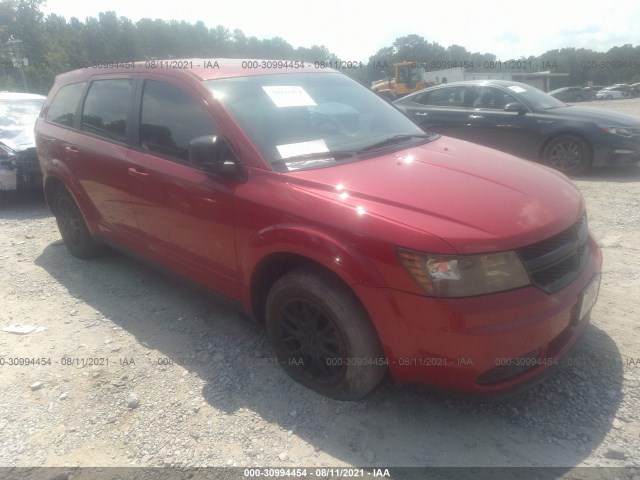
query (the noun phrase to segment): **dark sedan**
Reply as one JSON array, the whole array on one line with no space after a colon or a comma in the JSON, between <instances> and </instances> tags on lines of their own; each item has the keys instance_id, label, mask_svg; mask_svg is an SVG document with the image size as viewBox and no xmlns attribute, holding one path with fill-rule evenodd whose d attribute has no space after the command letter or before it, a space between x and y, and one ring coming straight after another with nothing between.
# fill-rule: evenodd
<instances>
[{"instance_id":1,"label":"dark sedan","mask_svg":"<svg viewBox=\"0 0 640 480\"><path fill-rule=\"evenodd\" d=\"M596 86L584 87L584 91L586 95L586 98L590 100L595 100L596 98L597 93L601 90L605 88L605 86L597 85L599 86Z\"/></svg>"},{"instance_id":2,"label":"dark sedan","mask_svg":"<svg viewBox=\"0 0 640 480\"><path fill-rule=\"evenodd\" d=\"M541 162L568 174L578 174L593 166L627 165L640 162L640 118L633 116L610 112L600 109L568 105L529 85L516 82L500 80L476 80L451 83L428 88L397 100L394 104L425 130L465 140L507 152L528 159Z\"/></svg>"}]
</instances>

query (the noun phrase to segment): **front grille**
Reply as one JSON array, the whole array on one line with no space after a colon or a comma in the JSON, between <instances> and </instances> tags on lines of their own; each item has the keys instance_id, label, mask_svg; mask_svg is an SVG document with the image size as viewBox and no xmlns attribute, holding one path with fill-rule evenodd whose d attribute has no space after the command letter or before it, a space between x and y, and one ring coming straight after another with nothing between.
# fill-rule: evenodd
<instances>
[{"instance_id":1,"label":"front grille","mask_svg":"<svg viewBox=\"0 0 640 480\"><path fill-rule=\"evenodd\" d=\"M539 349L536 350L517 358L510 359L506 359L502 362L503 364L489 370L480 376L476 381L477 384L484 385L506 380L514 377L536 366L539 355Z\"/></svg>"},{"instance_id":2,"label":"front grille","mask_svg":"<svg viewBox=\"0 0 640 480\"><path fill-rule=\"evenodd\" d=\"M39 166L37 152L35 147L32 147L21 152L16 156L15 161L17 168L23 171L28 171L39 170Z\"/></svg>"},{"instance_id":3,"label":"front grille","mask_svg":"<svg viewBox=\"0 0 640 480\"><path fill-rule=\"evenodd\" d=\"M524 261L532 260L536 258L558 249L571 242L574 237L572 228L570 228L554 236L526 247L520 249L520 253Z\"/></svg>"},{"instance_id":4,"label":"front grille","mask_svg":"<svg viewBox=\"0 0 640 480\"><path fill-rule=\"evenodd\" d=\"M548 293L553 293L559 291L573 281L585 265L589 253L588 230L587 220L585 213L575 224L561 232L547 239L519 249L519 253L534 285Z\"/></svg>"}]
</instances>

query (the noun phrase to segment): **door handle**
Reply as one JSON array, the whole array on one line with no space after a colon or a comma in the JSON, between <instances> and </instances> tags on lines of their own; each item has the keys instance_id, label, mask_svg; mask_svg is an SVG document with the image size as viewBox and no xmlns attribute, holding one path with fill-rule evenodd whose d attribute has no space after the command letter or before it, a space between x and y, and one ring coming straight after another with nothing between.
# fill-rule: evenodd
<instances>
[{"instance_id":1,"label":"door handle","mask_svg":"<svg viewBox=\"0 0 640 480\"><path fill-rule=\"evenodd\" d=\"M484 116L480 115L474 115L472 114L467 117L470 119L484 119Z\"/></svg>"},{"instance_id":2,"label":"door handle","mask_svg":"<svg viewBox=\"0 0 640 480\"><path fill-rule=\"evenodd\" d=\"M64 148L65 152L69 153L70 154L78 154L80 151L77 147L69 145L65 145Z\"/></svg>"},{"instance_id":3,"label":"door handle","mask_svg":"<svg viewBox=\"0 0 640 480\"><path fill-rule=\"evenodd\" d=\"M428 115L428 113L424 112L426 113L420 112L416 112L415 114L416 116L427 117Z\"/></svg>"},{"instance_id":4,"label":"door handle","mask_svg":"<svg viewBox=\"0 0 640 480\"><path fill-rule=\"evenodd\" d=\"M130 176L146 178L149 177L149 174L145 172L140 171L133 167L129 168L128 169L128 173Z\"/></svg>"}]
</instances>

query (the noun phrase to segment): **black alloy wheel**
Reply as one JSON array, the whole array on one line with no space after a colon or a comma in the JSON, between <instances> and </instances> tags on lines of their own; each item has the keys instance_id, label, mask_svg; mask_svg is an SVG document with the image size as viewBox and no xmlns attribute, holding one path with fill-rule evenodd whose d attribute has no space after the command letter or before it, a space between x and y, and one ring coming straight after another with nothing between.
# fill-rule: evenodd
<instances>
[{"instance_id":1,"label":"black alloy wheel","mask_svg":"<svg viewBox=\"0 0 640 480\"><path fill-rule=\"evenodd\" d=\"M313 382L322 385L331 385L337 383L345 375L346 365L341 363L346 357L346 347L339 330L331 318L319 305L304 298L290 299L283 307L283 316L281 324L282 336L282 341L287 351L287 362L293 366L298 366L301 375Z\"/></svg>"},{"instance_id":2,"label":"black alloy wheel","mask_svg":"<svg viewBox=\"0 0 640 480\"><path fill-rule=\"evenodd\" d=\"M301 384L323 395L340 400L352 400L362 398L377 386L386 372L387 364L379 338L367 313L354 294L338 277L318 266L303 266L285 274L276 281L269 291L266 303L266 324L278 361L288 375Z\"/></svg>"},{"instance_id":3,"label":"black alloy wheel","mask_svg":"<svg viewBox=\"0 0 640 480\"><path fill-rule=\"evenodd\" d=\"M561 135L551 140L544 149L543 154L543 163L568 175L574 175L582 173L590 167L592 159L591 149L587 143L579 137L572 135Z\"/></svg>"},{"instance_id":4,"label":"black alloy wheel","mask_svg":"<svg viewBox=\"0 0 640 480\"><path fill-rule=\"evenodd\" d=\"M53 210L59 230L65 245L71 254L79 258L86 259L92 258L98 255L101 250L101 246L96 243L88 229L81 213L75 201L71 195L64 187L60 186L55 191L53 195Z\"/></svg>"}]
</instances>

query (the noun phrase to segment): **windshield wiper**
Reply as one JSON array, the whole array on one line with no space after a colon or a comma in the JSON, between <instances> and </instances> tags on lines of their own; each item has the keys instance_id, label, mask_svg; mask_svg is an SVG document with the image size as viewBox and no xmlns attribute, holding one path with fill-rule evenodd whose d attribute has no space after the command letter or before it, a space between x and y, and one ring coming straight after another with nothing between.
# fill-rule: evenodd
<instances>
[{"instance_id":1,"label":"windshield wiper","mask_svg":"<svg viewBox=\"0 0 640 480\"><path fill-rule=\"evenodd\" d=\"M413 138L432 138L435 136L432 134L400 134L388 138L379 142L373 144L360 150L359 149L359 153L367 152L402 142L402 141L407 140Z\"/></svg>"},{"instance_id":2,"label":"windshield wiper","mask_svg":"<svg viewBox=\"0 0 640 480\"><path fill-rule=\"evenodd\" d=\"M306 160L322 159L333 160L337 160L356 157L356 152L352 151L327 151L325 152L316 152L297 155L292 156L284 158L280 161L287 163L291 161Z\"/></svg>"},{"instance_id":3,"label":"windshield wiper","mask_svg":"<svg viewBox=\"0 0 640 480\"><path fill-rule=\"evenodd\" d=\"M307 160L311 165L316 159L316 163L324 160L329 161L335 161L345 159L353 158L356 156L356 152L348 151L334 151L332 152L316 152L297 155L284 158L272 161L271 164L274 169L281 172L291 171L291 164L299 163L304 164ZM303 168L303 165L295 170Z\"/></svg>"}]
</instances>

